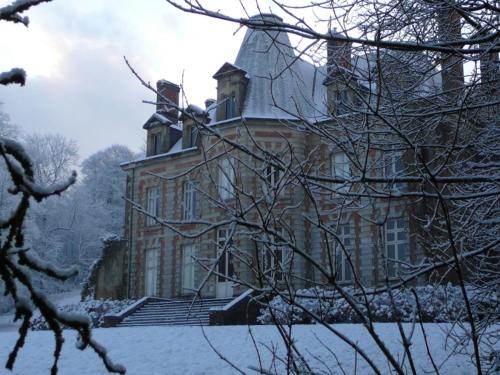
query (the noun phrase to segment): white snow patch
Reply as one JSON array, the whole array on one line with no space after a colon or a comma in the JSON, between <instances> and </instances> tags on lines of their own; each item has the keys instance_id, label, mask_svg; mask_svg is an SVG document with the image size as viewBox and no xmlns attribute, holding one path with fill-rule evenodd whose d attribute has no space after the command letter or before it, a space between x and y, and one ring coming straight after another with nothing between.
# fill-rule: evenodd
<instances>
[{"instance_id":1,"label":"white snow patch","mask_svg":"<svg viewBox=\"0 0 500 375\"><path fill-rule=\"evenodd\" d=\"M79 304L81 297L79 288L71 291L47 295L46 298L48 300L54 305L58 307L73 304ZM12 311L5 314L0 314L0 332L11 331L17 331L20 325L21 321L14 322L14 312ZM34 314L37 315L38 311ZM1 368L1 362L0 365Z\"/></svg>"},{"instance_id":2,"label":"white snow patch","mask_svg":"<svg viewBox=\"0 0 500 375\"><path fill-rule=\"evenodd\" d=\"M118 317L128 313L131 311L135 310L139 306L143 304L145 300L146 300L150 297L143 297L123 310L118 313L114 314L106 314L109 316Z\"/></svg>"},{"instance_id":3,"label":"white snow patch","mask_svg":"<svg viewBox=\"0 0 500 375\"><path fill-rule=\"evenodd\" d=\"M200 327L144 327L140 328L122 328L94 329L93 338L107 348L111 359L124 365L127 369L127 374L181 374L185 375L204 374L234 374L235 370L217 356L207 343ZM353 350L323 327L314 325L300 325L294 327L295 343L315 371L326 374L325 362L335 373L341 373L337 363L330 351L334 351L346 374L354 374L355 355ZM248 368L260 366L248 326L213 326L203 328L212 345L228 359L247 373L255 373ZM48 373L51 365L53 348L53 333L49 331L29 332L25 346L20 353L12 374L17 375L43 374ZM450 342L446 343L446 333L452 326L448 324L425 324L430 350L443 375L469 374L475 372L468 355L457 355L447 358L451 350ZM64 333L65 343L60 361L60 374L71 375L85 375L108 374L99 359L90 349L82 352L70 343L76 342L78 334L67 329ZM276 347L279 355L286 353L275 326L251 326L264 369L284 373L283 364L279 361L275 362L277 369L271 368L272 356L267 348ZM383 373L390 373L387 363L363 327L355 324L338 324L334 327L360 345L375 362ZM423 341L421 330L417 325L414 331L411 347L418 373L423 374L432 369ZM397 358L403 358L403 352L396 324L375 324L377 332ZM0 364L5 362L9 352L18 337L16 332L5 332L0 334ZM357 355L357 374L368 374L374 371ZM413 329L412 324L403 324L407 333Z\"/></svg>"}]
</instances>

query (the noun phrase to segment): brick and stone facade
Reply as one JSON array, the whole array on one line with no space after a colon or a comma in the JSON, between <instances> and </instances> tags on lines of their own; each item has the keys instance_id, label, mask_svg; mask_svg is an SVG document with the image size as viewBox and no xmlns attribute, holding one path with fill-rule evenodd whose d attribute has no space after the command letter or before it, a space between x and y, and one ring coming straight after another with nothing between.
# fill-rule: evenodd
<instances>
[{"instance_id":1,"label":"brick and stone facade","mask_svg":"<svg viewBox=\"0 0 500 375\"><path fill-rule=\"evenodd\" d=\"M127 174L126 239L128 243L127 281L129 297L139 297L149 294L167 298L187 297L194 293L184 285L200 286L203 297L219 297L217 275L205 279L218 256L219 229L229 230L230 225L213 228L196 236L211 223L222 223L229 218L226 210L243 207L253 200L264 199L259 205L266 206L262 175L267 169L266 153L277 156L295 168L302 163L318 176L332 176L337 154L343 150L339 142L332 142L316 133L306 132L300 118L314 119L318 125L341 130L325 113L338 113L335 102L342 88L332 77L335 72L331 69L310 73L314 68L298 58L296 64L303 81L294 74L283 73L271 83L265 80L269 62L275 60L272 69L281 69L289 65L275 49L289 46L288 36L281 34L275 36L279 42L272 46L269 33L254 30L247 33L235 64L226 63L214 76L218 83L217 101L209 100L205 110L192 106L186 108L178 121L176 115L179 87L166 81L159 81L158 88L174 106L160 106L144 127L149 132L147 157L122 165ZM294 252L290 270L295 288L320 285L328 280L311 265L311 260L327 267L333 239L325 235L324 225L328 225L349 247L353 268L342 270L345 284L377 285L384 282L384 261L388 247L394 245L393 251L409 261L415 262L424 255L418 246L416 226L412 213L414 202L408 199L373 200L360 195L352 200L322 188L319 183L312 192L290 179L284 184L277 203L271 210L282 213L279 226L297 249L302 249L304 257ZM240 230L231 243L233 274L250 285L259 283L253 268L260 260L259 244ZM368 153L369 174L375 175L386 168L384 149L373 149ZM233 166L236 191L226 200L220 193L220 181L232 173L220 165ZM340 55L340 67L347 70L350 65L350 48L345 48ZM244 220L259 222L258 210L254 208L245 214ZM231 295L238 295L248 288L246 284L232 287ZM195 193L193 202L186 190L192 182ZM150 212L164 223L147 218L141 210ZM348 90L345 96L352 106L356 100ZM244 152L233 147L232 141L248 150ZM350 169L355 169L351 159L346 159ZM190 264L189 253L198 260ZM347 188L355 191L359 188L355 184ZM200 128L196 122L205 124L206 128ZM230 156L229 164L222 162ZM267 53L261 53L267 44Z\"/></svg>"}]
</instances>

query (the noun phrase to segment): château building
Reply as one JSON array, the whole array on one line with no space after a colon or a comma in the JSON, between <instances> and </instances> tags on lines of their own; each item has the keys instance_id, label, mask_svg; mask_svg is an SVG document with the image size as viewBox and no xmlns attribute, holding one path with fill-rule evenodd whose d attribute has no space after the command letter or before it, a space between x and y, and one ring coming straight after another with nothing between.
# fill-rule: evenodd
<instances>
[{"instance_id":1,"label":"ch\u00e2teau building","mask_svg":"<svg viewBox=\"0 0 500 375\"><path fill-rule=\"evenodd\" d=\"M180 86L164 79L157 82L158 97L156 111L143 126L147 134L147 156L121 165L127 176L127 200L125 239L128 243L127 264L128 297L155 296L169 298L191 297L199 287L203 296L219 298L237 296L252 285L259 285L262 280L272 280L277 287L287 282L297 288L321 285L327 281L315 264L331 269L333 263L337 281L345 284L373 286L398 277L404 262L416 263L425 256L412 210L419 209L415 202L397 194L408 187L403 183L386 183L393 176L408 175L405 150L384 134L379 146L366 151L365 162L356 158L360 150L355 140L346 136L366 121L375 121L354 110L371 104L371 95L377 84L369 56L354 56L349 44L330 42L325 50L326 64L319 66L296 54L285 32L248 29L233 64L227 61L213 76L217 83L216 99L207 99L203 109L192 105L179 110ZM353 182L361 174L386 177L386 182L375 182L371 192ZM439 89L440 81L435 77L421 83L418 89L423 93ZM410 78L388 75L387 80L394 87L404 88ZM298 171L318 178L313 185L302 186ZM276 15L258 15L255 19L280 20ZM380 192L393 195L393 199L376 199ZM388 53L385 61L390 65L398 56ZM263 222L271 231L261 231ZM235 277L244 283L234 283Z\"/></svg>"}]
</instances>

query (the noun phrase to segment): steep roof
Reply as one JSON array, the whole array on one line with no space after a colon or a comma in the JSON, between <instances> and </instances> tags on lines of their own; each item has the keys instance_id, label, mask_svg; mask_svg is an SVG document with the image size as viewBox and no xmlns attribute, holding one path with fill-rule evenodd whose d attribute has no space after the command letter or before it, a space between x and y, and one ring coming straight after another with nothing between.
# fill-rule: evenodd
<instances>
[{"instance_id":1,"label":"steep roof","mask_svg":"<svg viewBox=\"0 0 500 375\"><path fill-rule=\"evenodd\" d=\"M424 54L394 51L381 49L378 54L374 52L368 53L364 55L354 55L352 63L354 73L355 73L360 84L370 89L373 94L377 91L377 76L376 72L377 64L376 58L380 57L380 63L384 76L385 85L394 91L405 89L404 84L401 88L401 82L396 82L390 79L391 75L397 75L402 76L401 79L406 81L406 88L413 90L414 95L422 96L433 95L440 91L441 87L441 77L439 73ZM406 68L406 75L402 75Z\"/></svg>"},{"instance_id":2,"label":"steep roof","mask_svg":"<svg viewBox=\"0 0 500 375\"><path fill-rule=\"evenodd\" d=\"M256 30L248 29L242 43L234 65L247 72L249 79L245 102L243 108L243 117L283 119L294 119L298 116L310 118L319 118L326 112L326 93L325 88L321 83L325 76L316 67L296 56L286 33L266 30ZM274 21L281 21L281 18L271 14L263 14L252 17L253 20Z\"/></svg>"},{"instance_id":3,"label":"steep roof","mask_svg":"<svg viewBox=\"0 0 500 375\"><path fill-rule=\"evenodd\" d=\"M221 76L225 74L236 72L238 72L244 75L248 74L247 73L246 71L235 65L227 62L213 75L214 80Z\"/></svg>"},{"instance_id":4,"label":"steep roof","mask_svg":"<svg viewBox=\"0 0 500 375\"><path fill-rule=\"evenodd\" d=\"M154 112L150 117L143 126L143 129L149 129L155 126L164 125L170 125L174 123L169 119L158 112Z\"/></svg>"}]
</instances>

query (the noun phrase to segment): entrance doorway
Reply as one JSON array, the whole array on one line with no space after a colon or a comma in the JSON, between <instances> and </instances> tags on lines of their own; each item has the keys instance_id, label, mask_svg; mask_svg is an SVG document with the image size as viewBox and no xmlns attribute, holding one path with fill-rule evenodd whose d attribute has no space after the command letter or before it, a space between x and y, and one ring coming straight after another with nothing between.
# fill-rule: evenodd
<instances>
[{"instance_id":1,"label":"entrance doorway","mask_svg":"<svg viewBox=\"0 0 500 375\"><path fill-rule=\"evenodd\" d=\"M228 298L233 296L234 283L229 279L234 276L234 270L231 249L231 239L228 238L228 229L218 229L217 248L217 256L219 260L217 267L218 274L216 277L216 298Z\"/></svg>"},{"instance_id":2,"label":"entrance doorway","mask_svg":"<svg viewBox=\"0 0 500 375\"><path fill-rule=\"evenodd\" d=\"M159 265L159 249L150 249L145 251L145 296L157 296L158 294Z\"/></svg>"}]
</instances>

